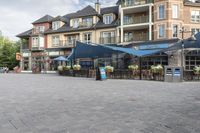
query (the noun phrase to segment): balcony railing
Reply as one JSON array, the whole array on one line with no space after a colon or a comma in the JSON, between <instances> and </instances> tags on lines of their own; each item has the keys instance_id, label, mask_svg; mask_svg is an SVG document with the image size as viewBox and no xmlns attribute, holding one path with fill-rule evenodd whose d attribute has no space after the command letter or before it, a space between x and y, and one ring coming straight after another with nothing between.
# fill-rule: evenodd
<instances>
[{"instance_id":1,"label":"balcony railing","mask_svg":"<svg viewBox=\"0 0 200 133\"><path fill-rule=\"evenodd\" d=\"M60 42L55 44L53 42L52 46L55 47L61 47L70 48L74 47L74 45L73 41L65 40L60 40L62 41L58 41Z\"/></svg>"},{"instance_id":2,"label":"balcony railing","mask_svg":"<svg viewBox=\"0 0 200 133\"><path fill-rule=\"evenodd\" d=\"M27 44L22 44L21 48L22 50L26 50L29 49L29 45Z\"/></svg>"},{"instance_id":3,"label":"balcony railing","mask_svg":"<svg viewBox=\"0 0 200 133\"><path fill-rule=\"evenodd\" d=\"M34 51L41 51L45 50L45 48L38 45L34 46L32 46L31 50Z\"/></svg>"},{"instance_id":4,"label":"balcony railing","mask_svg":"<svg viewBox=\"0 0 200 133\"><path fill-rule=\"evenodd\" d=\"M122 7L126 7L135 6L142 5L146 4L153 3L153 0L126 0L120 4L122 4Z\"/></svg>"},{"instance_id":5,"label":"balcony railing","mask_svg":"<svg viewBox=\"0 0 200 133\"><path fill-rule=\"evenodd\" d=\"M103 44L110 44L117 43L117 37L100 37L100 43Z\"/></svg>"},{"instance_id":6,"label":"balcony railing","mask_svg":"<svg viewBox=\"0 0 200 133\"><path fill-rule=\"evenodd\" d=\"M138 24L143 23L148 23L149 21L149 16L139 16L135 17L131 17L129 18L124 20L124 25Z\"/></svg>"},{"instance_id":7,"label":"balcony railing","mask_svg":"<svg viewBox=\"0 0 200 133\"><path fill-rule=\"evenodd\" d=\"M136 34L132 36L126 37L125 35L124 38L124 42L128 42L139 41L148 41L149 39L149 34L148 33L144 33L142 34L137 34L139 35Z\"/></svg>"}]
</instances>

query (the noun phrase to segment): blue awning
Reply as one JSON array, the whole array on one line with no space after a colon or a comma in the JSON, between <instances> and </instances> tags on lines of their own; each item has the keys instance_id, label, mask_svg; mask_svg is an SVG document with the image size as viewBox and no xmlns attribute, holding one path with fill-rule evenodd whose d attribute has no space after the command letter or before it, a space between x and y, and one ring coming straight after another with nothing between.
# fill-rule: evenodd
<instances>
[{"instance_id":1,"label":"blue awning","mask_svg":"<svg viewBox=\"0 0 200 133\"><path fill-rule=\"evenodd\" d=\"M77 40L75 49L73 49L73 52L69 55L67 59L73 59L73 57L78 58L105 58L110 57L114 54L121 53L126 53L131 55L140 57L142 56L146 56L158 53L162 50L161 49L151 50L137 50L132 48L128 48L112 46L96 44L88 44L80 42L79 43Z\"/></svg>"},{"instance_id":2,"label":"blue awning","mask_svg":"<svg viewBox=\"0 0 200 133\"><path fill-rule=\"evenodd\" d=\"M62 56L60 56L54 59L52 60L57 61L68 61L68 59Z\"/></svg>"}]
</instances>

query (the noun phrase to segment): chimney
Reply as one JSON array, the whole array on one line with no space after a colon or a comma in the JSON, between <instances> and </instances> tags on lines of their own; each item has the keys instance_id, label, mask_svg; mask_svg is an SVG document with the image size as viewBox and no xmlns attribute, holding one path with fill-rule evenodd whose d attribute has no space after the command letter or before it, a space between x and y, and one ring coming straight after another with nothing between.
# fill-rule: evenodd
<instances>
[{"instance_id":1,"label":"chimney","mask_svg":"<svg viewBox=\"0 0 200 133\"><path fill-rule=\"evenodd\" d=\"M101 7L99 1L100 0L96 0L98 1L95 3L95 10L100 14Z\"/></svg>"}]
</instances>

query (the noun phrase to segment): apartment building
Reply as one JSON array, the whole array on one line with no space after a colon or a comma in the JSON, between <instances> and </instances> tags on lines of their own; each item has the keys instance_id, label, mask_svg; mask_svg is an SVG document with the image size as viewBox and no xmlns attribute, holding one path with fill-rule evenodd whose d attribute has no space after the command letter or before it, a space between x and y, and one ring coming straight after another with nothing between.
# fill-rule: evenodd
<instances>
[{"instance_id":1,"label":"apartment building","mask_svg":"<svg viewBox=\"0 0 200 133\"><path fill-rule=\"evenodd\" d=\"M178 40L178 38L186 38L199 31L200 27L200 5L199 1L191 0L119 0L116 6L102 8L99 2L95 3L95 7L88 6L76 12L61 16L53 17L48 14L32 23L33 27L29 30L18 35L16 35L22 39L22 45L21 49L22 55L21 66L23 70L32 70L33 66L38 66L42 70L53 70L57 67L52 60L54 58L62 55L67 57L71 52L71 50L74 46L74 41L77 40L87 43L108 44L127 44L142 45L142 42L151 41L149 44L145 42L145 45L155 46L152 45L162 44L164 42L170 42L172 43ZM169 56L165 54L164 59L159 57L160 63L165 62L165 65L169 64ZM88 64L88 66L93 66L91 59L86 59L84 64ZM155 62L147 62L147 64L155 64ZM180 30L184 30L184 34L181 33ZM181 64L178 61L177 64Z\"/></svg>"}]
</instances>

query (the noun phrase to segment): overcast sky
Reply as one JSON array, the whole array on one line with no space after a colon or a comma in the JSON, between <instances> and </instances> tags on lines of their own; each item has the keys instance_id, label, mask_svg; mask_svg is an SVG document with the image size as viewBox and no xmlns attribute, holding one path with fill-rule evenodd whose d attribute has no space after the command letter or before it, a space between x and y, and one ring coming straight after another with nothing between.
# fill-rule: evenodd
<instances>
[{"instance_id":1,"label":"overcast sky","mask_svg":"<svg viewBox=\"0 0 200 133\"><path fill-rule=\"evenodd\" d=\"M83 8L88 5L90 5L94 7L94 2L95 4L96 0L0 0L0 14L1 12L0 19L0 30L2 31L3 35L8 37L13 40L17 40L18 38L14 37L18 34L25 31L30 29L32 27L31 23L36 20L45 15L48 14L54 17L58 16L59 15L64 15L78 10ZM110 6L111 5L115 5L116 1L117 0L99 0L101 4L102 7Z\"/></svg>"}]
</instances>

